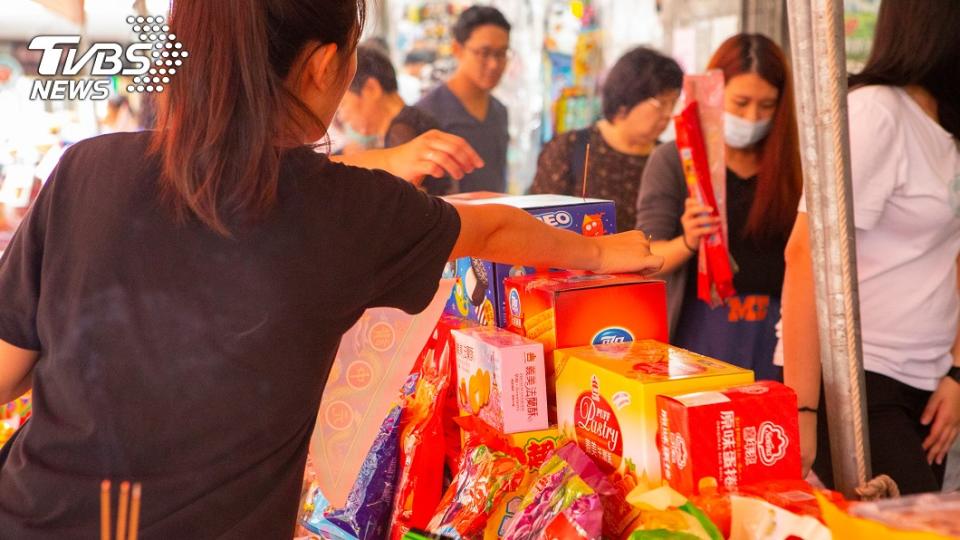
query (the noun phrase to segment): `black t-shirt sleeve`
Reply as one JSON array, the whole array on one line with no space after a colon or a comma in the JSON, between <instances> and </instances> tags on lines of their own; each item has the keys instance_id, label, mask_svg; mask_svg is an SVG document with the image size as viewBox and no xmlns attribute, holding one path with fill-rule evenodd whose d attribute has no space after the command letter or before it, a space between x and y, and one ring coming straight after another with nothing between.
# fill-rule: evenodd
<instances>
[{"instance_id":1,"label":"black t-shirt sleeve","mask_svg":"<svg viewBox=\"0 0 960 540\"><path fill-rule=\"evenodd\" d=\"M41 347L37 324L37 315L41 289L41 273L47 224L57 176L64 174L66 160L62 159L52 172L36 200L24 218L0 261L0 339L17 347L25 349L39 351Z\"/></svg>"},{"instance_id":2,"label":"black t-shirt sleeve","mask_svg":"<svg viewBox=\"0 0 960 540\"><path fill-rule=\"evenodd\" d=\"M375 207L377 227L372 232L372 243L364 249L372 249L374 267L372 283L372 296L366 307L395 307L410 313L417 313L426 308L436 291L438 282L460 232L460 219L456 209L449 203L421 192L410 184L381 171L376 171L378 190Z\"/></svg>"}]
</instances>

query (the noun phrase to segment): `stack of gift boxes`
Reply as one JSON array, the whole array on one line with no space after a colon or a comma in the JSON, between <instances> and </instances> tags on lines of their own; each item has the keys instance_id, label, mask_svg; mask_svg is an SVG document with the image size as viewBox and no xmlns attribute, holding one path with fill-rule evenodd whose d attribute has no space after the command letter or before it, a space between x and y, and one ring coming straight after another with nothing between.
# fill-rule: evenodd
<instances>
[{"instance_id":1,"label":"stack of gift boxes","mask_svg":"<svg viewBox=\"0 0 960 540\"><path fill-rule=\"evenodd\" d=\"M324 488L340 502L326 499L318 484L307 490L301 524L324 538L355 540L417 538L417 530L430 531L419 537L482 540L691 538L717 540L753 516L775 515L781 524L789 522L765 503L792 514L818 515L814 491L801 480L796 396L780 383L754 381L751 371L669 345L665 282L636 274L604 275L545 268L537 269L477 259L452 261L446 270L455 283L443 317L417 359L397 404L384 419L351 487L344 482ZM587 235L611 234L617 230L613 202L560 196L511 197L492 194L469 194L460 204L507 204L524 209L547 224ZM336 416L321 406L321 416ZM326 459L339 453L332 445ZM351 432L347 425L334 435Z\"/></svg>"},{"instance_id":2,"label":"stack of gift boxes","mask_svg":"<svg viewBox=\"0 0 960 540\"><path fill-rule=\"evenodd\" d=\"M604 499L604 537L620 537L635 525L640 509L626 502L629 496L667 484L687 497L768 480L800 480L796 397L786 386L772 382L753 383L753 372L668 345L665 282L638 275L605 275L527 268L477 259L462 259L449 264L447 277L457 278L446 313L472 320L479 326L454 330L458 401L462 415L474 415L523 450L531 467L539 465L552 450L571 440L600 467L615 489L616 497ZM468 204L506 204L521 207L546 223L587 235L611 234L616 231L614 204L609 201L557 196L506 197L473 195ZM496 538L497 523L492 520L486 538Z\"/></svg>"}]
</instances>

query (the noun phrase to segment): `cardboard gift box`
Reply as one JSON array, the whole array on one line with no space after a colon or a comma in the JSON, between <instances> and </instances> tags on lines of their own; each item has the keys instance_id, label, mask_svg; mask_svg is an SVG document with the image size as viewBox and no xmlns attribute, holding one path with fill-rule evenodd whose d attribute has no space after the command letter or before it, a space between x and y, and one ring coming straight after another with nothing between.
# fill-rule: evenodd
<instances>
[{"instance_id":1,"label":"cardboard gift box","mask_svg":"<svg viewBox=\"0 0 960 540\"><path fill-rule=\"evenodd\" d=\"M556 350L554 358L556 365L556 391L558 426L564 436L575 441L607 473L624 496L638 486L645 488L657 487L661 484L660 455L657 445L657 396L683 394L696 391L721 389L753 382L753 372L653 340L635 341ZM617 519L624 528L635 517L627 507Z\"/></svg>"},{"instance_id":2,"label":"cardboard gift box","mask_svg":"<svg viewBox=\"0 0 960 540\"><path fill-rule=\"evenodd\" d=\"M504 327L506 319L506 312L502 295L502 282L506 277L526 275L535 272L534 268L501 263L476 258L464 257L448 264L444 277L456 279L456 284L445 309L445 313L473 320L482 325ZM615 207L613 201L556 195L507 196L493 193L471 193L447 197L449 201L464 205L501 204L523 209L546 224L590 236L599 236L616 233Z\"/></svg>"},{"instance_id":3,"label":"cardboard gift box","mask_svg":"<svg viewBox=\"0 0 960 540\"><path fill-rule=\"evenodd\" d=\"M761 381L754 384L721 390L670 396L661 395L657 399L661 460L663 478L677 491L689 495L698 493L702 482L732 491L741 486L769 480L801 479L801 463L796 393L788 387L775 381Z\"/></svg>"},{"instance_id":4,"label":"cardboard gift box","mask_svg":"<svg viewBox=\"0 0 960 540\"><path fill-rule=\"evenodd\" d=\"M488 327L476 327L452 331L456 347L457 385L461 412L475 415L501 433L507 434L548 428L548 416L543 348L541 344L501 329Z\"/></svg>"}]
</instances>

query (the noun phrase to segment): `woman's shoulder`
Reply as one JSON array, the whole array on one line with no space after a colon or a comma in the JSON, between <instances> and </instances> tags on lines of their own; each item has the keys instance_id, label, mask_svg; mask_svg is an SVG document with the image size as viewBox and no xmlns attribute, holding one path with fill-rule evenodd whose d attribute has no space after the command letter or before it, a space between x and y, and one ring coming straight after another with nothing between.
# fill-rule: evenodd
<instances>
[{"instance_id":1,"label":"woman's shoulder","mask_svg":"<svg viewBox=\"0 0 960 540\"><path fill-rule=\"evenodd\" d=\"M141 161L148 153L152 131L139 131L137 132L118 132L94 136L71 144L64 152L64 158L68 157L72 160L101 159L112 161L128 159Z\"/></svg>"},{"instance_id":2,"label":"woman's shoulder","mask_svg":"<svg viewBox=\"0 0 960 540\"><path fill-rule=\"evenodd\" d=\"M880 115L884 117L896 116L903 108L903 90L898 87L883 85L869 85L856 88L848 94L848 106L851 114L857 114Z\"/></svg>"},{"instance_id":3,"label":"woman's shoulder","mask_svg":"<svg viewBox=\"0 0 960 540\"><path fill-rule=\"evenodd\" d=\"M682 175L682 167L676 142L674 141L669 141L660 145L651 153L644 172L649 171L649 175L654 176L673 176Z\"/></svg>"}]
</instances>

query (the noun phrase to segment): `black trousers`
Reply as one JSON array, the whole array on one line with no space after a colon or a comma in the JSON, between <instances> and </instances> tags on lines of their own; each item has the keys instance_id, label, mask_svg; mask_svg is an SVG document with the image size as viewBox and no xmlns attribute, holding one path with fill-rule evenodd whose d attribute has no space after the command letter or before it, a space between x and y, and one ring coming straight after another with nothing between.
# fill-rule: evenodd
<instances>
[{"instance_id":1,"label":"black trousers","mask_svg":"<svg viewBox=\"0 0 960 540\"><path fill-rule=\"evenodd\" d=\"M867 371L865 375L866 397L872 472L874 476L886 474L896 482L902 494L922 493L941 490L946 468L946 459L942 465L929 464L921 444L930 432L930 426L923 426L920 422L921 415L932 393L914 388L888 377ZM833 488L834 482L831 464L826 408L822 390L818 418L817 456L813 468L817 475L828 488Z\"/></svg>"}]
</instances>

